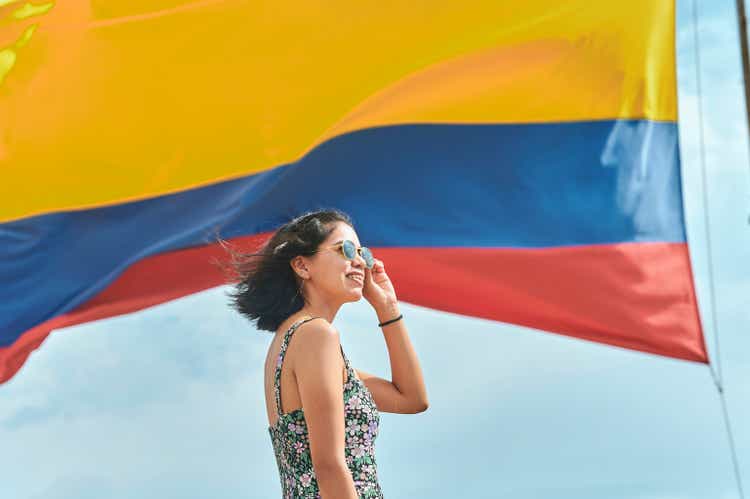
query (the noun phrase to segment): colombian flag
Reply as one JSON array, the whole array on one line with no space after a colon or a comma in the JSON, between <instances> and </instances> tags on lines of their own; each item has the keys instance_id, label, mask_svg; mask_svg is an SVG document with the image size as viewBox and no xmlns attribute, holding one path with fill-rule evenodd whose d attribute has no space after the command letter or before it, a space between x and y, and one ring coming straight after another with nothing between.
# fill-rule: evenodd
<instances>
[{"instance_id":1,"label":"colombian flag","mask_svg":"<svg viewBox=\"0 0 750 499\"><path fill-rule=\"evenodd\" d=\"M707 362L692 279L684 225L677 128L674 0L568 0L388 2L196 0L70 0L45 3L0 2L0 360L0 382L10 379L53 329L141 309L224 283L224 277L211 260L223 256L216 235L241 245L259 243L277 226L306 210L333 206L351 214L361 238L386 263L401 300L441 310L512 323L602 343L692 361Z\"/></svg>"}]
</instances>

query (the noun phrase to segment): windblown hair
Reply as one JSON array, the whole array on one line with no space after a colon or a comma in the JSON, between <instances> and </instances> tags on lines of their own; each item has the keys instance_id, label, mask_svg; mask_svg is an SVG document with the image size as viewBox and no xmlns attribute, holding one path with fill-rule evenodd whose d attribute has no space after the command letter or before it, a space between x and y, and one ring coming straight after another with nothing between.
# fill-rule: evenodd
<instances>
[{"instance_id":1,"label":"windblown hair","mask_svg":"<svg viewBox=\"0 0 750 499\"><path fill-rule=\"evenodd\" d=\"M256 253L245 253L233 249L223 241L222 246L230 253L231 263L227 269L233 274L234 288L228 295L230 299L229 305L251 321L255 320L257 329L275 332L283 321L304 307L304 299L300 291L301 281L290 265L290 261L298 255L311 256L318 250L319 246L330 234L334 229L333 223L338 221L343 222L353 227L353 222L347 214L336 209L324 209L306 213L293 219L277 229L275 233L263 244Z\"/></svg>"}]
</instances>

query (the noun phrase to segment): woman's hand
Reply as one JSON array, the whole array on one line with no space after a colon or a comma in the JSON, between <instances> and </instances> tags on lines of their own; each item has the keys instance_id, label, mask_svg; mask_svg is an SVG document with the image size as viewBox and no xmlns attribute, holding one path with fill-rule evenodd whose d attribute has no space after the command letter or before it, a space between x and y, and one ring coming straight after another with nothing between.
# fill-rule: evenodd
<instances>
[{"instance_id":1,"label":"woman's hand","mask_svg":"<svg viewBox=\"0 0 750 499\"><path fill-rule=\"evenodd\" d=\"M397 303L397 300L394 288L388 276L385 271L383 261L374 258L374 264L372 269L365 268L365 278L362 292L364 297L373 307L376 311L384 309Z\"/></svg>"}]
</instances>

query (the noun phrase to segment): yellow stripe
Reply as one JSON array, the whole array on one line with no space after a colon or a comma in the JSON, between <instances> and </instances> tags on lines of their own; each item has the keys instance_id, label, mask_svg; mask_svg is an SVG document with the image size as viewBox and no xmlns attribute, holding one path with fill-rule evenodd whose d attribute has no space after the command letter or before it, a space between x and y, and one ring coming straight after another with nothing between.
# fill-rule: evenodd
<instances>
[{"instance_id":1,"label":"yellow stripe","mask_svg":"<svg viewBox=\"0 0 750 499\"><path fill-rule=\"evenodd\" d=\"M44 14L50 10L54 6L54 2L44 3L46 4L35 5L28 3L24 4L24 6L14 11L11 15L13 19L20 20L39 15Z\"/></svg>"},{"instance_id":2,"label":"yellow stripe","mask_svg":"<svg viewBox=\"0 0 750 499\"><path fill-rule=\"evenodd\" d=\"M40 27L26 46L15 49L16 60L0 89L0 161L0 221L65 209L81 209L174 192L252 173L293 161L325 139L360 128L405 123L526 123L629 118L676 121L674 45L674 6L672 0L565 1L561 0L392 2L283 2L131 0L91 8L89 0L69 0L34 18ZM17 32L7 35L6 46L16 40L26 25L17 21Z\"/></svg>"}]
</instances>

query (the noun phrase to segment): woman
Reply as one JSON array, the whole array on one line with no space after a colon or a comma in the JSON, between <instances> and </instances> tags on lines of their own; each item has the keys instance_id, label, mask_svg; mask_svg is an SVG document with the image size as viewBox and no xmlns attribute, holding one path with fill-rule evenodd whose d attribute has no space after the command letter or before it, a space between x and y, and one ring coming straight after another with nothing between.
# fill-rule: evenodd
<instances>
[{"instance_id":1,"label":"woman","mask_svg":"<svg viewBox=\"0 0 750 499\"><path fill-rule=\"evenodd\" d=\"M322 210L305 214L280 227L257 254L248 255L261 257L234 260L241 280L232 294L232 306L251 320L257 320L258 329L275 332L265 363L265 395L270 435L278 466L284 498L306 497L332 499L383 498L377 475L374 441L378 433L379 412L418 413L427 409L428 401L420 365L408 335L393 287L382 261L374 258L369 250L361 246L350 217L338 210ZM389 381L352 367L341 346L339 333L332 323L341 305L364 297L375 310L388 350L393 381Z\"/></svg>"}]
</instances>

